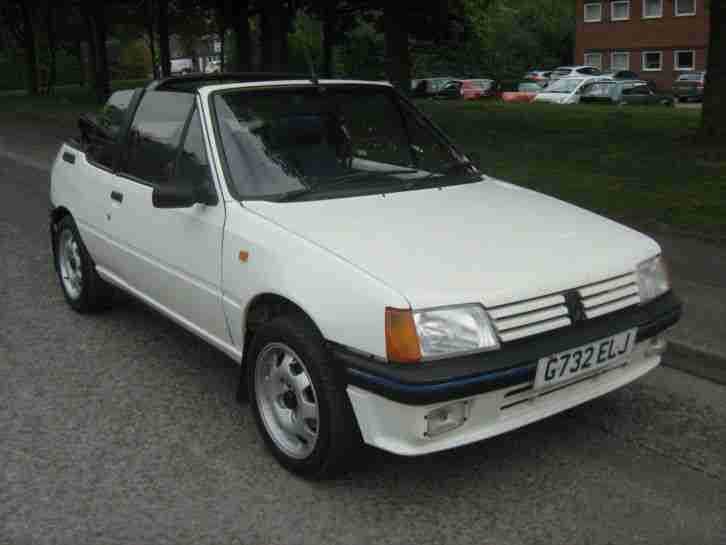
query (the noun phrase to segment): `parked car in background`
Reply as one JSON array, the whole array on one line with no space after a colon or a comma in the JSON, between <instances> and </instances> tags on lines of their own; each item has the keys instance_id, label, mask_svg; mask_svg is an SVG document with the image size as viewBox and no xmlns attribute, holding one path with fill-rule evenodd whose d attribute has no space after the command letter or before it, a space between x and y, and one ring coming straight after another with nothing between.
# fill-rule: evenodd
<instances>
[{"instance_id":1,"label":"parked car in background","mask_svg":"<svg viewBox=\"0 0 726 545\"><path fill-rule=\"evenodd\" d=\"M411 97L433 97L439 93L445 85L453 80L457 79L453 77L436 77L434 78L425 78L417 80L417 84L413 89L411 93Z\"/></svg>"},{"instance_id":2,"label":"parked car in background","mask_svg":"<svg viewBox=\"0 0 726 545\"><path fill-rule=\"evenodd\" d=\"M208 62L205 68L205 73L211 74L216 73L220 73L221 71L221 61L219 60L213 60Z\"/></svg>"},{"instance_id":3,"label":"parked car in background","mask_svg":"<svg viewBox=\"0 0 726 545\"><path fill-rule=\"evenodd\" d=\"M182 75L189 74L193 72L194 66L193 62L191 58L181 58L177 59L171 59L171 73L174 75Z\"/></svg>"},{"instance_id":4,"label":"parked car in background","mask_svg":"<svg viewBox=\"0 0 726 545\"><path fill-rule=\"evenodd\" d=\"M673 85L673 93L678 101L702 101L705 85L706 72L692 72L680 75Z\"/></svg>"},{"instance_id":5,"label":"parked car in background","mask_svg":"<svg viewBox=\"0 0 726 545\"><path fill-rule=\"evenodd\" d=\"M654 105L673 106L675 101L672 96L658 93L645 81L614 81L602 80L583 86L580 92L580 102L594 104L633 105Z\"/></svg>"},{"instance_id":6,"label":"parked car in background","mask_svg":"<svg viewBox=\"0 0 726 545\"><path fill-rule=\"evenodd\" d=\"M579 101L579 91L585 85L598 81L614 81L610 78L599 76L591 77L568 77L559 79L550 84L535 97L535 102L541 102L559 104L577 104Z\"/></svg>"},{"instance_id":7,"label":"parked car in background","mask_svg":"<svg viewBox=\"0 0 726 545\"><path fill-rule=\"evenodd\" d=\"M607 73L603 73L602 75L618 80L641 80L640 76L636 73L632 71L626 70L621 70L619 71L611 72Z\"/></svg>"},{"instance_id":8,"label":"parked car in background","mask_svg":"<svg viewBox=\"0 0 726 545\"><path fill-rule=\"evenodd\" d=\"M523 80L530 80L535 82L541 86L541 87L545 87L549 82L552 71L544 70L529 70L524 76Z\"/></svg>"},{"instance_id":9,"label":"parked car in background","mask_svg":"<svg viewBox=\"0 0 726 545\"><path fill-rule=\"evenodd\" d=\"M537 83L533 81L522 81L517 86L516 91L506 91L502 92L501 97L504 102L521 102L528 103L533 102L538 93L542 92L542 87Z\"/></svg>"},{"instance_id":10,"label":"parked car in background","mask_svg":"<svg viewBox=\"0 0 726 545\"><path fill-rule=\"evenodd\" d=\"M474 100L483 98L489 96L494 96L496 92L495 83L493 80L485 79L463 79L461 80L454 80L447 83L436 95L437 98L444 99L455 99Z\"/></svg>"},{"instance_id":11,"label":"parked car in background","mask_svg":"<svg viewBox=\"0 0 726 545\"><path fill-rule=\"evenodd\" d=\"M563 78L570 77L574 77L595 76L602 75L602 71L600 69L590 66L563 66L555 69L550 75L550 80L553 81Z\"/></svg>"}]
</instances>

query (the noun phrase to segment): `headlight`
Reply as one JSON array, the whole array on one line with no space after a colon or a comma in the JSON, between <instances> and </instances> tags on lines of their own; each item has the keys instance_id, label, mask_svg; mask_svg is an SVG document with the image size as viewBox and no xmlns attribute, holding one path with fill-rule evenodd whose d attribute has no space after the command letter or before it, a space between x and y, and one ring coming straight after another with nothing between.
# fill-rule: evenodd
<instances>
[{"instance_id":1,"label":"headlight","mask_svg":"<svg viewBox=\"0 0 726 545\"><path fill-rule=\"evenodd\" d=\"M485 309L479 304L466 305L419 310L414 311L408 310L386 309L386 334L388 358L392 361L403 362L415 362L424 359L432 359L498 349L500 347L497 335Z\"/></svg>"},{"instance_id":2,"label":"headlight","mask_svg":"<svg viewBox=\"0 0 726 545\"><path fill-rule=\"evenodd\" d=\"M640 264L637 271L638 285L641 303L646 303L662 295L671 289L670 279L667 267L665 261L661 256L657 256Z\"/></svg>"}]
</instances>

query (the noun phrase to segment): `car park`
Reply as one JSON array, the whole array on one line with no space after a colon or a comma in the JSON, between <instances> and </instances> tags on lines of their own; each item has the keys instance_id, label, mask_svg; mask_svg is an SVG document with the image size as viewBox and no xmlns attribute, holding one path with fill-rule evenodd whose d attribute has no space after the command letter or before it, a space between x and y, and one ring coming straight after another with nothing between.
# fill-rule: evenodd
<instances>
[{"instance_id":1,"label":"car park","mask_svg":"<svg viewBox=\"0 0 726 545\"><path fill-rule=\"evenodd\" d=\"M566 77L554 81L539 93L538 93L533 102L551 103L556 104L575 104L579 103L579 91L586 85L598 81L612 81L610 78L599 76L593 77Z\"/></svg>"},{"instance_id":2,"label":"car park","mask_svg":"<svg viewBox=\"0 0 726 545\"><path fill-rule=\"evenodd\" d=\"M360 455L362 442L397 454L415 456L461 446L506 432L560 412L632 382L657 366L666 345L664 332L680 318L681 305L671 288L664 257L657 243L634 230L559 200L489 177L404 97L385 83L313 79L287 74L225 74L164 79L112 99L115 116L88 118L81 138L62 144L50 174L50 234L59 284L68 306L83 314L112 306L114 288L128 292L225 353L241 366L239 395L249 397L249 405L266 446L283 466L310 479L330 475Z\"/></svg>"},{"instance_id":3,"label":"car park","mask_svg":"<svg viewBox=\"0 0 726 545\"><path fill-rule=\"evenodd\" d=\"M658 93L645 81L611 81L604 80L586 85L580 90L580 103L627 105L638 105L645 106L649 105L674 106L674 100L672 96Z\"/></svg>"},{"instance_id":4,"label":"car park","mask_svg":"<svg viewBox=\"0 0 726 545\"><path fill-rule=\"evenodd\" d=\"M680 75L673 85L673 92L676 98L679 102L694 101L702 101L705 86L706 72L692 72Z\"/></svg>"},{"instance_id":5,"label":"car park","mask_svg":"<svg viewBox=\"0 0 726 545\"><path fill-rule=\"evenodd\" d=\"M533 102L535 98L542 90L539 84L533 81L523 81L516 85L516 91L506 91L502 92L501 97L504 102L519 102L528 103Z\"/></svg>"},{"instance_id":6,"label":"car park","mask_svg":"<svg viewBox=\"0 0 726 545\"><path fill-rule=\"evenodd\" d=\"M581 66L564 66L556 68L550 75L550 81L552 82L561 78L574 77L582 77L603 75L600 69L591 66L583 65Z\"/></svg>"}]
</instances>

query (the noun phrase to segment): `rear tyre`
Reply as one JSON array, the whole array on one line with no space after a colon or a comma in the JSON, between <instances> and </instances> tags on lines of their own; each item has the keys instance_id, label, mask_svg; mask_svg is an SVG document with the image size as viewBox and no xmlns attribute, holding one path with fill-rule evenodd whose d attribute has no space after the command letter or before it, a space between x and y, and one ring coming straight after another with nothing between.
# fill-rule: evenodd
<instances>
[{"instance_id":1,"label":"rear tyre","mask_svg":"<svg viewBox=\"0 0 726 545\"><path fill-rule=\"evenodd\" d=\"M304 315L290 315L277 318L261 326L252 339L247 366L247 382L251 408L258 428L268 448L282 466L294 473L309 479L320 479L333 476L351 465L360 454L362 442L355 417L338 370L334 367L321 335L315 326Z\"/></svg>"},{"instance_id":2,"label":"rear tyre","mask_svg":"<svg viewBox=\"0 0 726 545\"><path fill-rule=\"evenodd\" d=\"M111 286L98 276L94 263L83 243L74 220L71 216L65 216L58 224L53 237L55 261L55 267L63 293L69 306L79 313L88 313L97 312L109 308L112 303L114 291Z\"/></svg>"}]
</instances>

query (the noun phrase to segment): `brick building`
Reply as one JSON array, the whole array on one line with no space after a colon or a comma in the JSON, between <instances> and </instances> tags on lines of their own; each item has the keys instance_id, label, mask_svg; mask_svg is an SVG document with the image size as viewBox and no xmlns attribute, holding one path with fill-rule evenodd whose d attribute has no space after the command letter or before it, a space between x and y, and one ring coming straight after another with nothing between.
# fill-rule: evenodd
<instances>
[{"instance_id":1,"label":"brick building","mask_svg":"<svg viewBox=\"0 0 726 545\"><path fill-rule=\"evenodd\" d=\"M668 89L679 75L685 71L704 70L706 65L709 24L707 6L709 0L611 0L605 1L577 0L577 24L576 35L575 62L599 67L605 71L618 70L632 70L645 79L654 80L661 88Z\"/></svg>"}]
</instances>

